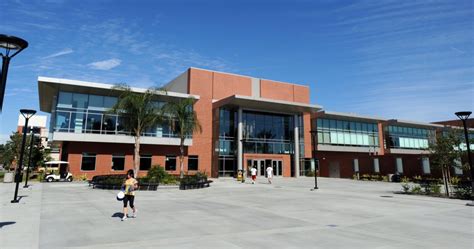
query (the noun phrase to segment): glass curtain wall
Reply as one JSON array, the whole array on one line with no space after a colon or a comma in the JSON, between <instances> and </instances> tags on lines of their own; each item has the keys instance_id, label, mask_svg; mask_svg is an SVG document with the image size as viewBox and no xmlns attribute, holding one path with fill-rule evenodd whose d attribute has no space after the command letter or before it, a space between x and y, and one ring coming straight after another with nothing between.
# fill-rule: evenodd
<instances>
[{"instance_id":1,"label":"glass curtain wall","mask_svg":"<svg viewBox=\"0 0 474 249\"><path fill-rule=\"evenodd\" d=\"M361 122L321 118L317 120L317 140L319 144L339 145L346 146L373 147L379 145L378 134L378 128L377 123Z\"/></svg>"},{"instance_id":2,"label":"glass curtain wall","mask_svg":"<svg viewBox=\"0 0 474 249\"><path fill-rule=\"evenodd\" d=\"M389 126L385 129L388 134L388 143L390 148L413 149L428 149L429 144L435 137L435 129L417 128L402 126Z\"/></svg>"},{"instance_id":3,"label":"glass curtain wall","mask_svg":"<svg viewBox=\"0 0 474 249\"><path fill-rule=\"evenodd\" d=\"M53 131L59 132L82 133L109 134L122 134L129 135L132 133L126 129L124 125L124 118L117 115L106 112L115 105L118 99L117 97L95 95L91 94L84 94L60 91L58 97L56 109L55 121ZM171 129L172 120L165 120L162 124L156 125L148 129L142 134L143 136L164 137L179 137ZM163 106L166 102L156 101L157 106Z\"/></svg>"},{"instance_id":4,"label":"glass curtain wall","mask_svg":"<svg viewBox=\"0 0 474 249\"><path fill-rule=\"evenodd\" d=\"M234 110L223 108L219 110L219 143L218 147L219 157L219 176L226 176L233 177L236 171L236 153L237 123L237 112Z\"/></svg>"},{"instance_id":5,"label":"glass curtain wall","mask_svg":"<svg viewBox=\"0 0 474 249\"><path fill-rule=\"evenodd\" d=\"M293 153L294 149L293 143L294 139L294 127L293 116L245 111L243 114L243 136L245 140L243 148L244 153L271 154L288 154Z\"/></svg>"},{"instance_id":6,"label":"glass curtain wall","mask_svg":"<svg viewBox=\"0 0 474 249\"><path fill-rule=\"evenodd\" d=\"M294 152L294 123L292 115L286 115L249 111L244 111L242 119L243 123L243 152L250 154L290 154ZM237 110L225 108L219 109L219 139L218 143L219 161L219 176L234 176L237 168L237 141L238 115ZM304 131L303 122L300 121L301 152L304 156Z\"/></svg>"}]
</instances>

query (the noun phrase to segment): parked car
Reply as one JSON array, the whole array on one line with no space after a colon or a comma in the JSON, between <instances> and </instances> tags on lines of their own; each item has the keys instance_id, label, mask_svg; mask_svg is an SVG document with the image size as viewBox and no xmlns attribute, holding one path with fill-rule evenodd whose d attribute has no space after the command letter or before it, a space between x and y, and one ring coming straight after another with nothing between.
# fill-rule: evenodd
<instances>
[{"instance_id":1,"label":"parked car","mask_svg":"<svg viewBox=\"0 0 474 249\"><path fill-rule=\"evenodd\" d=\"M70 182L73 180L73 176L69 171L69 163L65 161L51 161L45 163L46 166L44 170L46 173L44 177L44 180L48 182L57 181L66 181ZM48 169L48 167L53 170Z\"/></svg>"}]
</instances>

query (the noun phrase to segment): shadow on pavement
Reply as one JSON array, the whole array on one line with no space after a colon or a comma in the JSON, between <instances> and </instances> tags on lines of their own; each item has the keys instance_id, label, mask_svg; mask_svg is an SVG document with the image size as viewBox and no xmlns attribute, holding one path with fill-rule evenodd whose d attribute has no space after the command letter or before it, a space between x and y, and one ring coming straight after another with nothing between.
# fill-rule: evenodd
<instances>
[{"instance_id":1,"label":"shadow on pavement","mask_svg":"<svg viewBox=\"0 0 474 249\"><path fill-rule=\"evenodd\" d=\"M0 229L4 227L2 226L12 225L16 223L17 222L11 221L7 221L5 222L0 222Z\"/></svg>"},{"instance_id":2,"label":"shadow on pavement","mask_svg":"<svg viewBox=\"0 0 474 249\"><path fill-rule=\"evenodd\" d=\"M120 218L121 219L123 215L123 213L121 212L117 212L115 213L110 217L116 218Z\"/></svg>"}]
</instances>

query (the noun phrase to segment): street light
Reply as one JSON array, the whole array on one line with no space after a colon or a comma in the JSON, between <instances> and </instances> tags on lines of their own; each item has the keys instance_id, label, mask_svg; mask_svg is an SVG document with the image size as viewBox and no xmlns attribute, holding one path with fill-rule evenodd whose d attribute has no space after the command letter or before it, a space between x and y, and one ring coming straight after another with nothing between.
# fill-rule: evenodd
<instances>
[{"instance_id":1,"label":"street light","mask_svg":"<svg viewBox=\"0 0 474 249\"><path fill-rule=\"evenodd\" d=\"M3 60L2 69L0 73L0 112L2 111L4 96L6 86L6 82L8 70L10 59L19 53L28 46L28 42L22 39L17 37L0 34L0 47L1 49L0 54ZM10 55L10 52L14 53Z\"/></svg>"},{"instance_id":2,"label":"street light","mask_svg":"<svg viewBox=\"0 0 474 249\"><path fill-rule=\"evenodd\" d=\"M466 143L467 147L467 155L470 168L471 176L471 203L470 203L465 204L469 206L474 206L474 173L471 156L470 151L470 146L467 128L467 123L466 125L467 120L472 113L473 112L468 111L465 111L461 112L456 112L455 114L463 123L464 130Z\"/></svg>"},{"instance_id":3,"label":"street light","mask_svg":"<svg viewBox=\"0 0 474 249\"><path fill-rule=\"evenodd\" d=\"M317 132L318 131L311 130L310 133L311 133L312 143L313 148L312 151L312 156L315 163L315 170L314 174L315 180L315 185L313 189L310 189L313 191L320 188L318 188L317 177L319 166L319 160L317 160L315 155L316 145L315 139Z\"/></svg>"},{"instance_id":4,"label":"street light","mask_svg":"<svg viewBox=\"0 0 474 249\"><path fill-rule=\"evenodd\" d=\"M28 188L28 185L29 173L32 162L32 150L34 145L35 135L37 132L37 131L36 127L32 127L30 133L30 141L29 156L29 160L27 168L25 184L24 184L23 188Z\"/></svg>"},{"instance_id":5,"label":"street light","mask_svg":"<svg viewBox=\"0 0 474 249\"><path fill-rule=\"evenodd\" d=\"M28 123L29 119L37 112L35 110L23 109L21 109L20 112L25 119L25 124L23 128L23 135L20 153L19 164L16 169L15 175L15 179L16 185L15 190L14 197L11 203L17 203L20 201L17 199L18 193L19 184L21 181L21 172L23 165L23 154L24 154L27 131Z\"/></svg>"}]
</instances>

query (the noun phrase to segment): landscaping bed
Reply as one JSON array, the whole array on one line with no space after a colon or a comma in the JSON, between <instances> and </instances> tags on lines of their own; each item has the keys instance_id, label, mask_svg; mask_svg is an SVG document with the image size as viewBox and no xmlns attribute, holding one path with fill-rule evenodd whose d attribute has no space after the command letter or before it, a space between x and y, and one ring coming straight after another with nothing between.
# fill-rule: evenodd
<instances>
[{"instance_id":1,"label":"landscaping bed","mask_svg":"<svg viewBox=\"0 0 474 249\"><path fill-rule=\"evenodd\" d=\"M411 180L404 176L401 180L402 191L394 192L397 194L422 195L436 197L453 198L465 200L469 200L471 197L471 182L466 180L462 180L456 177L451 178L448 189L449 193L449 196L441 192L443 186L443 182L441 179L416 177Z\"/></svg>"},{"instance_id":2,"label":"landscaping bed","mask_svg":"<svg viewBox=\"0 0 474 249\"><path fill-rule=\"evenodd\" d=\"M208 180L206 174L198 172L194 175L185 175L184 178L180 179L180 183L179 188L180 190L184 190L197 189L210 187L210 183L212 183L212 181Z\"/></svg>"},{"instance_id":3,"label":"landscaping bed","mask_svg":"<svg viewBox=\"0 0 474 249\"><path fill-rule=\"evenodd\" d=\"M117 174L119 175L102 175L94 176L90 182L89 180L89 184L92 188L105 189L121 189L122 186L127 175ZM148 190L152 191L157 190L160 181L147 177L137 179L139 183L138 186L138 190Z\"/></svg>"}]
</instances>

